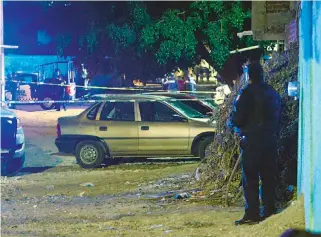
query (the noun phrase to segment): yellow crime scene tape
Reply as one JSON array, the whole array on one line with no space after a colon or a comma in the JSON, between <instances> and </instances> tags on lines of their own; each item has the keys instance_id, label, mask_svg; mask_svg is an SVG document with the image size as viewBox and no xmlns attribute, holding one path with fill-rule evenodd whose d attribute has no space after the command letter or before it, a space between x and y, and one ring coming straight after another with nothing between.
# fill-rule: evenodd
<instances>
[{"instance_id":1,"label":"yellow crime scene tape","mask_svg":"<svg viewBox=\"0 0 321 237\"><path fill-rule=\"evenodd\" d=\"M119 101L126 102L132 102L139 101L143 102L158 101L154 99L150 99L150 100L139 98L131 100L123 100L125 99L118 100L112 99L108 100L108 98L103 99L99 100L87 99L60 100L39 100L36 98L31 98L33 99L12 100L0 101L1 103L12 104L30 104L53 103L86 103L107 102L105 101L111 102L115 102ZM192 95L201 94L210 94L214 95L219 92L213 91L178 91L158 90L152 89L149 87L134 88L128 87L110 87L94 86L90 86L72 85L77 88L96 89L112 90L135 91L139 91L154 92L153 96L158 96L156 92L168 92L180 94L181 93L188 93ZM214 101L214 98L203 98L181 99L175 99L171 98L169 99L165 99L167 101L200 101L198 100L207 101ZM29 82L23 84L27 84L46 85L51 86L70 86L65 84L60 84L40 82ZM115 98L119 95L125 95L123 94L111 94L111 97ZM14 80L10 80L10 82L17 82L21 83L21 81ZM133 96L143 95L145 94L140 93L138 94L133 94ZM167 96L163 94L159 94L159 96ZM99 96L99 94L96 95Z\"/></svg>"},{"instance_id":2,"label":"yellow crime scene tape","mask_svg":"<svg viewBox=\"0 0 321 237\"><path fill-rule=\"evenodd\" d=\"M146 86L140 88L122 87L112 87L94 86L90 86L72 85L77 88L96 89L115 90L119 90L138 91L143 91L141 90L147 91L151 91L155 92L155 89L151 89L150 87ZM29 82L27 83L15 80L9 80L10 82L14 82L28 84L44 85L53 86L59 86L64 87L69 86L71 85L64 84L60 84L41 82ZM185 93L204 94L215 94L218 92L212 91L180 91L178 92ZM157 90L157 92L168 92L168 90Z\"/></svg>"}]
</instances>

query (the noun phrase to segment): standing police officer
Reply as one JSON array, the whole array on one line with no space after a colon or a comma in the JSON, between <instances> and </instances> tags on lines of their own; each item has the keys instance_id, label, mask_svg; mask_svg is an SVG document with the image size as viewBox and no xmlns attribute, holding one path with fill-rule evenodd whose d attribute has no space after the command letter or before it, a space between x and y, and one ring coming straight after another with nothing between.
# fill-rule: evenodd
<instances>
[{"instance_id":1,"label":"standing police officer","mask_svg":"<svg viewBox=\"0 0 321 237\"><path fill-rule=\"evenodd\" d=\"M242 219L235 221L236 225L256 223L276 213L275 200L276 202L276 189L277 159L278 155L277 148L277 137L279 130L279 120L281 108L281 99L279 94L269 85L264 82L264 75L262 66L258 63L253 63L248 66L249 79L249 83L241 92L235 101L234 110L231 115L230 121L230 126L238 130L242 138L240 145L242 151L241 155L242 171L242 182L244 195L246 203L245 210L245 214ZM261 179L262 187L263 216L260 216L259 185L259 179Z\"/></svg>"},{"instance_id":2,"label":"standing police officer","mask_svg":"<svg viewBox=\"0 0 321 237\"><path fill-rule=\"evenodd\" d=\"M63 78L59 69L56 69L55 72L55 77L54 81L56 85L57 83L55 94L56 94L55 99L57 100L64 101L66 98L66 92L65 83ZM57 102L56 101L55 106L56 111L60 111L61 105L66 112L66 104L63 102Z\"/></svg>"}]
</instances>

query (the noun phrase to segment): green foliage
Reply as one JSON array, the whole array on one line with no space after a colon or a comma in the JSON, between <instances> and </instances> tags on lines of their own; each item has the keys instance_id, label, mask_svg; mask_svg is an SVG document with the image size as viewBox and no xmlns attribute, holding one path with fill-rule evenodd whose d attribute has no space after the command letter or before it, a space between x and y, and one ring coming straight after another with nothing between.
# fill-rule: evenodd
<instances>
[{"instance_id":1,"label":"green foliage","mask_svg":"<svg viewBox=\"0 0 321 237\"><path fill-rule=\"evenodd\" d=\"M210 55L212 62L216 68L222 68L229 56L229 52L235 47L234 43L236 39L236 33L243 30L244 20L250 17L250 14L244 10L240 2L198 1L190 4L190 8L183 12L176 10L169 10L164 13L160 20L154 22L143 29L142 36L142 43L150 50L154 51L158 62L162 64L172 61L178 62L184 60L190 61L195 60L197 53L196 49L198 45L207 45L211 50Z\"/></svg>"},{"instance_id":2,"label":"green foliage","mask_svg":"<svg viewBox=\"0 0 321 237\"><path fill-rule=\"evenodd\" d=\"M97 37L95 29L91 29L91 30L85 37L86 42L87 44L88 50L91 54L94 51L95 47L97 44Z\"/></svg>"},{"instance_id":3,"label":"green foliage","mask_svg":"<svg viewBox=\"0 0 321 237\"><path fill-rule=\"evenodd\" d=\"M287 200L288 196L286 189L288 185L292 185L296 186L297 176L297 162L298 140L298 121L299 105L298 101L288 97L285 89L288 82L297 80L298 72L298 68L299 50L298 45L292 45L288 51L282 54L274 53L272 56L272 60L267 63L264 67L267 75L266 79L280 94L282 98L281 130L279 140L279 178L280 182L278 188L278 196L280 200Z\"/></svg>"},{"instance_id":4,"label":"green foliage","mask_svg":"<svg viewBox=\"0 0 321 237\"><path fill-rule=\"evenodd\" d=\"M182 58L189 60L193 59L195 57L196 51L197 40L194 34L196 27L199 23L198 17L193 17L189 18L185 21L178 16L179 12L176 10L172 10L165 12L163 16L160 21L143 29L142 33L141 42L147 49L153 49L158 42L159 46L156 50L156 57L157 61L161 64L165 64L173 59L176 63Z\"/></svg>"},{"instance_id":5,"label":"green foliage","mask_svg":"<svg viewBox=\"0 0 321 237\"><path fill-rule=\"evenodd\" d=\"M139 30L143 28L143 27L147 25L151 22L151 18L143 4L135 3L134 8L131 12L131 19L132 17L133 26L135 30Z\"/></svg>"},{"instance_id":6,"label":"green foliage","mask_svg":"<svg viewBox=\"0 0 321 237\"><path fill-rule=\"evenodd\" d=\"M129 2L127 5L129 9L129 14L124 23L111 23L106 27L107 34L111 41L114 46L114 53L117 54L121 50L126 50L127 48L132 46L136 48L136 52L139 53L139 47L137 47L141 32L142 28L149 24L151 20L151 18L147 11L146 7L142 3L138 2Z\"/></svg>"},{"instance_id":7,"label":"green foliage","mask_svg":"<svg viewBox=\"0 0 321 237\"><path fill-rule=\"evenodd\" d=\"M244 40L240 40L236 34L243 30L244 20L250 18L250 13L244 10L241 1L232 2L216 1L198 1L190 3L184 10L169 9L164 12L161 17L153 20L147 9L148 4L141 2L128 2L120 4L112 3L108 5L100 4L110 10L105 15L97 16L102 13L95 7L93 11L93 4L82 5L79 9L84 9L89 7L92 13L88 14L89 19L94 19L84 25L85 34L81 33L77 38L82 53L90 55L97 54L104 54L113 57L113 64L118 65L115 61L126 55L130 55L130 59L136 62L138 58L143 58L149 55L153 55L147 59L152 60L158 63L159 67L167 66L171 66L191 65L199 60L199 58L205 58L215 69L221 69L229 56L229 52L244 45ZM72 9L78 10L76 4L71 4ZM63 52L65 48L60 46L59 52ZM123 11L125 6L127 11ZM248 41L249 45L253 42Z\"/></svg>"},{"instance_id":8,"label":"green foliage","mask_svg":"<svg viewBox=\"0 0 321 237\"><path fill-rule=\"evenodd\" d=\"M229 43L230 41L226 25L226 23L222 21L217 22L209 23L207 29L205 29L205 33L209 38L209 43L212 49L211 54L210 54L212 58L216 63L216 64L220 69L224 64L225 62L228 58L230 54L230 50Z\"/></svg>"},{"instance_id":9,"label":"green foliage","mask_svg":"<svg viewBox=\"0 0 321 237\"><path fill-rule=\"evenodd\" d=\"M122 25L124 26L116 26L115 24L111 24L107 27L107 31L109 35L109 36L113 43L115 47L115 52L117 53L120 49L124 49L128 47L134 43L136 39L136 35L135 31L127 24Z\"/></svg>"},{"instance_id":10,"label":"green foliage","mask_svg":"<svg viewBox=\"0 0 321 237\"><path fill-rule=\"evenodd\" d=\"M69 45L71 41L71 37L70 35L60 34L55 37L55 42L54 40L56 47L57 53L60 57L61 56L64 54L65 47L66 49Z\"/></svg>"},{"instance_id":11,"label":"green foliage","mask_svg":"<svg viewBox=\"0 0 321 237\"><path fill-rule=\"evenodd\" d=\"M232 92L225 100L223 104L219 106L212 118L212 119L216 121L218 134L214 139L210 152L206 158L204 159L199 168L201 173L200 185L211 190L218 190L212 198L222 197L222 192L225 196L225 192L234 167L240 154L239 142L240 138L233 133L226 125L227 120L228 120L233 109L233 103L241 88L245 87L245 81L241 79L235 86ZM241 173L240 166L237 166L237 170L232 178L230 185L230 195L240 198L239 192L240 188Z\"/></svg>"},{"instance_id":12,"label":"green foliage","mask_svg":"<svg viewBox=\"0 0 321 237\"><path fill-rule=\"evenodd\" d=\"M70 11L73 9L79 11L89 8L91 13L86 14L86 18L93 20L86 20L83 28L86 33L80 33L72 40L79 43L81 53L83 57L88 58L96 57L95 62L99 58L106 58L102 55L112 56L114 65L118 65L117 60L137 62L142 61L147 58L156 62L159 68L187 65L191 65L198 62L199 58L204 58L217 70L221 69L228 58L231 50L245 46L244 40L237 37L237 32L243 31L244 20L250 18L250 13L243 9L241 1L232 2L216 1L197 1L191 3L183 10L171 9L164 12L159 18L153 19L149 13L147 8L148 4L141 2L129 2L118 4L114 3L106 4L99 3L99 6L105 7L107 12L104 14L94 5L90 3L83 5L72 4ZM65 48L60 45L59 52L63 52ZM254 43L247 39L247 45Z\"/></svg>"}]
</instances>

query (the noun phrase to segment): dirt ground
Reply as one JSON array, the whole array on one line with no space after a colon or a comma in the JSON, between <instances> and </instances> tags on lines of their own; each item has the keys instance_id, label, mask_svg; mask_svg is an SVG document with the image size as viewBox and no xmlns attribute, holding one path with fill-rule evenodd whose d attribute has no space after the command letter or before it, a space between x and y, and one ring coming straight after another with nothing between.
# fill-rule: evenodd
<instances>
[{"instance_id":1,"label":"dirt ground","mask_svg":"<svg viewBox=\"0 0 321 237\"><path fill-rule=\"evenodd\" d=\"M210 205L208 199L202 193L197 190L198 186L190 176L198 165L197 161L168 160L164 159L135 162L124 161L108 167L92 170L85 170L76 165L74 157L60 155L54 145L56 120L60 116L77 114L85 108L74 108L64 112L34 110L28 111L16 110L17 115L21 118L26 137L26 161L24 169L17 177L1 177L1 236L151 236L249 236L278 236L285 230L293 227L304 228L304 219L302 202L295 202L283 212L268 219L258 225L235 227L232 222L243 215L243 207L232 207L226 208ZM193 196L185 199L175 199L173 195L187 191Z\"/></svg>"}]
</instances>

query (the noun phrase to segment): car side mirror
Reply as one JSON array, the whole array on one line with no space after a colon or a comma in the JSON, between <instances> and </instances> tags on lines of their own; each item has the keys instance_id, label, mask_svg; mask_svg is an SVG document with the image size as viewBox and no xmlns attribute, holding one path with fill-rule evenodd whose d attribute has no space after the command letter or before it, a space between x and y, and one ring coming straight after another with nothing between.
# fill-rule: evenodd
<instances>
[{"instance_id":1,"label":"car side mirror","mask_svg":"<svg viewBox=\"0 0 321 237\"><path fill-rule=\"evenodd\" d=\"M206 115L211 116L213 116L213 112L207 112Z\"/></svg>"},{"instance_id":2,"label":"car side mirror","mask_svg":"<svg viewBox=\"0 0 321 237\"><path fill-rule=\"evenodd\" d=\"M178 114L174 114L172 117L172 121L179 122L187 122L188 120L184 117L182 117L182 116Z\"/></svg>"}]
</instances>

